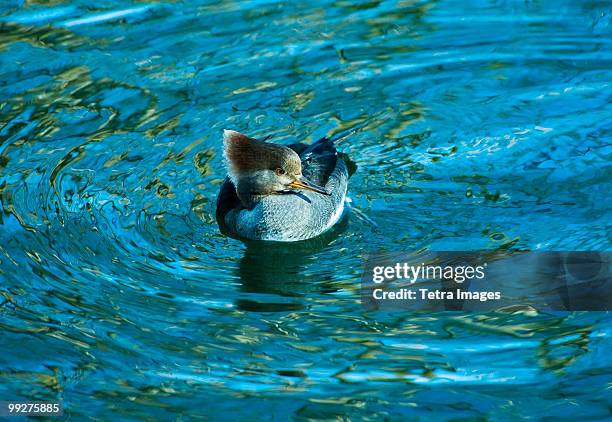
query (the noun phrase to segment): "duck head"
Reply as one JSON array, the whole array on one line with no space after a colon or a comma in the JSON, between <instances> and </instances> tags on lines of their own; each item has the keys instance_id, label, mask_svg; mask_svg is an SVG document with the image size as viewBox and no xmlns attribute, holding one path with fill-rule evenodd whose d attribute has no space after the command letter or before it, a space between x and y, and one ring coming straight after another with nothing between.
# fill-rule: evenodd
<instances>
[{"instance_id":1,"label":"duck head","mask_svg":"<svg viewBox=\"0 0 612 422\"><path fill-rule=\"evenodd\" d=\"M254 139L232 130L224 130L224 154L229 176L235 187L238 197L246 208L251 208L258 200L267 195L289 193L293 191L308 190L322 194L329 195L323 188L314 184L303 177L300 157L296 152L286 146L274 144Z\"/></svg>"}]
</instances>

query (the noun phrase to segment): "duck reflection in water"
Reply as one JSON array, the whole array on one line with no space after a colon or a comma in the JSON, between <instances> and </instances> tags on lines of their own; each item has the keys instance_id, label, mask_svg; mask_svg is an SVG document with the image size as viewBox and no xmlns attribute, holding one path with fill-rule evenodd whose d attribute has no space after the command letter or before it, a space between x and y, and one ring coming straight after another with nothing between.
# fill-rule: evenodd
<instances>
[{"instance_id":1,"label":"duck reflection in water","mask_svg":"<svg viewBox=\"0 0 612 422\"><path fill-rule=\"evenodd\" d=\"M237 272L242 284L241 291L246 293L243 298L238 299L236 304L239 309L247 311L274 312L297 310L304 308L304 297L312 293L329 293L334 292L338 289L332 286L333 274L321 274L317 258L321 254L325 254L348 225L348 213L330 230L318 237L299 242L285 243L276 242L246 241L246 250L240 262Z\"/></svg>"}]
</instances>

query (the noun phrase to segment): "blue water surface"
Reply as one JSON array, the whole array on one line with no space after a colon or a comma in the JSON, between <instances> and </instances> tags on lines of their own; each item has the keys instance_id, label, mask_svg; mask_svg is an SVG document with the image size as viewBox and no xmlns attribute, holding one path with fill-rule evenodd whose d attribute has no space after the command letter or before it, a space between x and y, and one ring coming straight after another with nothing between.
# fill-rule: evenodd
<instances>
[{"instance_id":1,"label":"blue water surface","mask_svg":"<svg viewBox=\"0 0 612 422\"><path fill-rule=\"evenodd\" d=\"M603 420L610 417L612 360L611 315L601 312L509 312L467 313L363 312L358 298L362 258L370 251L457 250L611 250L612 8L609 1L317 1L299 2L233 1L5 0L0 9L0 400L60 400L68 418L108 420L174 420L179 413L197 419L353 419L514 419ZM354 210L337 229L316 241L297 245L247 245L220 235L214 218L216 194L225 175L220 145L224 128L285 144L353 131L337 144L358 166L348 188Z\"/></svg>"}]
</instances>

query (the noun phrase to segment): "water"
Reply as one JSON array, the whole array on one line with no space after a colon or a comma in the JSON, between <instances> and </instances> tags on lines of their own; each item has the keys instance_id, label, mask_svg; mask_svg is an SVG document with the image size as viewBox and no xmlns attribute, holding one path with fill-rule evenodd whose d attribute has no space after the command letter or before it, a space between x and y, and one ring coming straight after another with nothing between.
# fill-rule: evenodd
<instances>
[{"instance_id":1,"label":"water","mask_svg":"<svg viewBox=\"0 0 612 422\"><path fill-rule=\"evenodd\" d=\"M361 259L369 250L474 250L479 249L610 250L610 168L612 121L612 14L608 1L479 1L263 2L204 2L8 0L0 8L0 398L61 400L72 418L170 419L178 412L223 419L396 418L608 418L610 409L611 319L608 313L362 313L358 295ZM337 146L358 165L348 190L354 206L376 223L376 227L352 213L336 230L315 241L297 245L248 246L219 234L214 218L215 195L224 176L220 147L223 127L287 144L356 129Z\"/></svg>"}]
</instances>

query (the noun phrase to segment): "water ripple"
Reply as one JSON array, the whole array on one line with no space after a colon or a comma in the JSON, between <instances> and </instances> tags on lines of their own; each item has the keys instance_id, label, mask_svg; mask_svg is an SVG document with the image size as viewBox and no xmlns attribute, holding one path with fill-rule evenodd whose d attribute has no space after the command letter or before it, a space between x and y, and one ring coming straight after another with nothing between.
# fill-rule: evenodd
<instances>
[{"instance_id":1,"label":"water ripple","mask_svg":"<svg viewBox=\"0 0 612 422\"><path fill-rule=\"evenodd\" d=\"M187 409L197 418L230 411L238 418L252 418L252 407L304 419L360 418L451 417L567 417L580 408L581 418L604 419L609 413L604 394L610 368L609 315L596 313L555 314L499 311L486 314L363 313L359 301L361 258L371 249L490 249L609 250L609 210L608 205L612 90L609 85L611 16L605 2L496 2L319 2L312 3L103 1L94 7L83 2L9 1L0 14L0 293L0 393L4 398L61 399L71 417L112 414L143 420L154 405L160 420ZM324 237L295 246L243 245L219 234L214 217L216 193L225 176L219 147L223 128L232 128L287 144L355 130L338 145L358 167L349 189L353 204L376 225L351 216ZM192 409L196 400L206 408Z\"/></svg>"}]
</instances>

